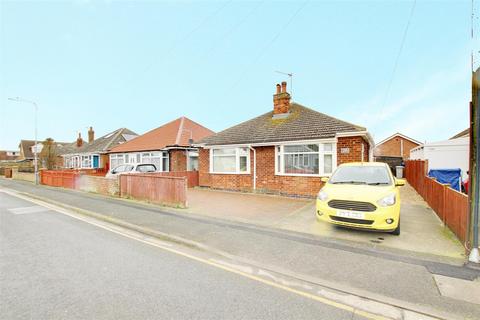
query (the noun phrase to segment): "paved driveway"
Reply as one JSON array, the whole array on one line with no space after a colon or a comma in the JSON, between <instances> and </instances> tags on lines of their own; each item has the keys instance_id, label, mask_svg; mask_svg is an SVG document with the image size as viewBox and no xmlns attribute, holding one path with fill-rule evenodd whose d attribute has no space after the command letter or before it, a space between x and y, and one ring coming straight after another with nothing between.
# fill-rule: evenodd
<instances>
[{"instance_id":1,"label":"paved driveway","mask_svg":"<svg viewBox=\"0 0 480 320\"><path fill-rule=\"evenodd\" d=\"M189 189L188 197L190 213L255 224L263 226L283 229L349 241L354 245L358 243L367 244L371 246L405 250L416 253L440 256L452 258L464 258L464 250L461 244L449 230L445 228L436 215L409 184L401 188L402 206L401 212L402 218L402 229L400 237L384 233L346 229L322 222L315 221L315 200L296 199L269 195L259 195L203 189Z\"/></svg>"}]
</instances>

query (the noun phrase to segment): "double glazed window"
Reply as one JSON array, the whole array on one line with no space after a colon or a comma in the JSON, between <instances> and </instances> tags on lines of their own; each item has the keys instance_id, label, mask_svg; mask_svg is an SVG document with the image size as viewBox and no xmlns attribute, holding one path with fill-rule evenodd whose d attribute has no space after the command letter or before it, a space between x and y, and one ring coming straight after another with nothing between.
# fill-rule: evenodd
<instances>
[{"instance_id":1,"label":"double glazed window","mask_svg":"<svg viewBox=\"0 0 480 320\"><path fill-rule=\"evenodd\" d=\"M276 174L295 175L326 175L331 174L335 166L334 159L333 143L322 143L320 144L290 145L282 145L276 147Z\"/></svg>"},{"instance_id":2,"label":"double glazed window","mask_svg":"<svg viewBox=\"0 0 480 320\"><path fill-rule=\"evenodd\" d=\"M114 168L120 165L127 164L154 164L158 171L169 172L169 155L168 151L158 151L154 152L133 153L117 154L110 154L111 168Z\"/></svg>"},{"instance_id":3,"label":"double glazed window","mask_svg":"<svg viewBox=\"0 0 480 320\"><path fill-rule=\"evenodd\" d=\"M210 149L210 171L213 173L250 173L250 163L249 148L222 148L220 149Z\"/></svg>"}]
</instances>

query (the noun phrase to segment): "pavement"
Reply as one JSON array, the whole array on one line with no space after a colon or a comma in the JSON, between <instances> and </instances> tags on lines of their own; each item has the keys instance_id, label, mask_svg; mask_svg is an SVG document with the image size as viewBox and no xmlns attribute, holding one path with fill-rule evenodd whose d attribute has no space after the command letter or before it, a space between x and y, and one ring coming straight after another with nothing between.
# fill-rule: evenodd
<instances>
[{"instance_id":1,"label":"pavement","mask_svg":"<svg viewBox=\"0 0 480 320\"><path fill-rule=\"evenodd\" d=\"M440 291L435 276L443 276L449 279L461 279L475 289L480 271L432 258L420 257L378 247L367 246L363 244L267 227L178 212L168 211L164 208L125 200L109 198L96 195L46 187L0 179L0 188L12 190L68 208L88 216L93 216L158 238L162 238L234 259L238 262L245 263L314 284L352 294L362 299L366 299L413 311L431 315L443 319L480 319L480 305L466 299L472 290L465 286L462 295L453 297Z\"/></svg>"},{"instance_id":2,"label":"pavement","mask_svg":"<svg viewBox=\"0 0 480 320\"><path fill-rule=\"evenodd\" d=\"M0 263L0 313L2 319L309 319L317 318L328 319L368 319L352 310L346 310L284 290L171 253L99 228L41 206L4 194L0 193L1 240Z\"/></svg>"},{"instance_id":3,"label":"pavement","mask_svg":"<svg viewBox=\"0 0 480 320\"><path fill-rule=\"evenodd\" d=\"M188 208L184 211L198 215L223 219L274 228L289 230L317 236L326 237L358 243L373 247L408 251L412 254L436 256L463 262L465 258L465 249L455 236L441 221L435 213L410 185L406 185L400 189L402 204L401 208L402 224L402 231L400 236L396 236L386 233L347 229L323 222L317 222L315 215L315 200L289 198L277 196L223 191L199 188L188 190Z\"/></svg>"}]
</instances>

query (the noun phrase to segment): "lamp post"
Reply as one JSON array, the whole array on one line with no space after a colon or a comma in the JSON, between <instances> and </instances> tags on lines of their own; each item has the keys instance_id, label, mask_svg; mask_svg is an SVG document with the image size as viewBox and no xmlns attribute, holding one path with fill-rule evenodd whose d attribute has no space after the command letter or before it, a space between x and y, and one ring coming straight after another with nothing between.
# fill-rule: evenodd
<instances>
[{"instance_id":1,"label":"lamp post","mask_svg":"<svg viewBox=\"0 0 480 320\"><path fill-rule=\"evenodd\" d=\"M19 102L28 103L34 106L35 111L34 115L35 129L35 135L34 154L34 158L35 184L38 185L38 164L37 147L38 149L37 142L37 121L38 105L33 101L28 100L20 98L21 97L17 97L13 98L8 98L9 100Z\"/></svg>"}]
</instances>

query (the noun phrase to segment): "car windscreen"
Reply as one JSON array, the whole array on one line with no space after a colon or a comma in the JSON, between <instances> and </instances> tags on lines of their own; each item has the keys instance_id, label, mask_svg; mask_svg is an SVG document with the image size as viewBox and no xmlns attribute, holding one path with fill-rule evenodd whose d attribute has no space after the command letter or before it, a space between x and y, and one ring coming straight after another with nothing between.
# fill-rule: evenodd
<instances>
[{"instance_id":1,"label":"car windscreen","mask_svg":"<svg viewBox=\"0 0 480 320\"><path fill-rule=\"evenodd\" d=\"M387 168L382 166L346 166L342 167L339 167L334 173L329 180L329 183L336 184L357 184L380 185L390 185L392 182Z\"/></svg>"}]
</instances>

